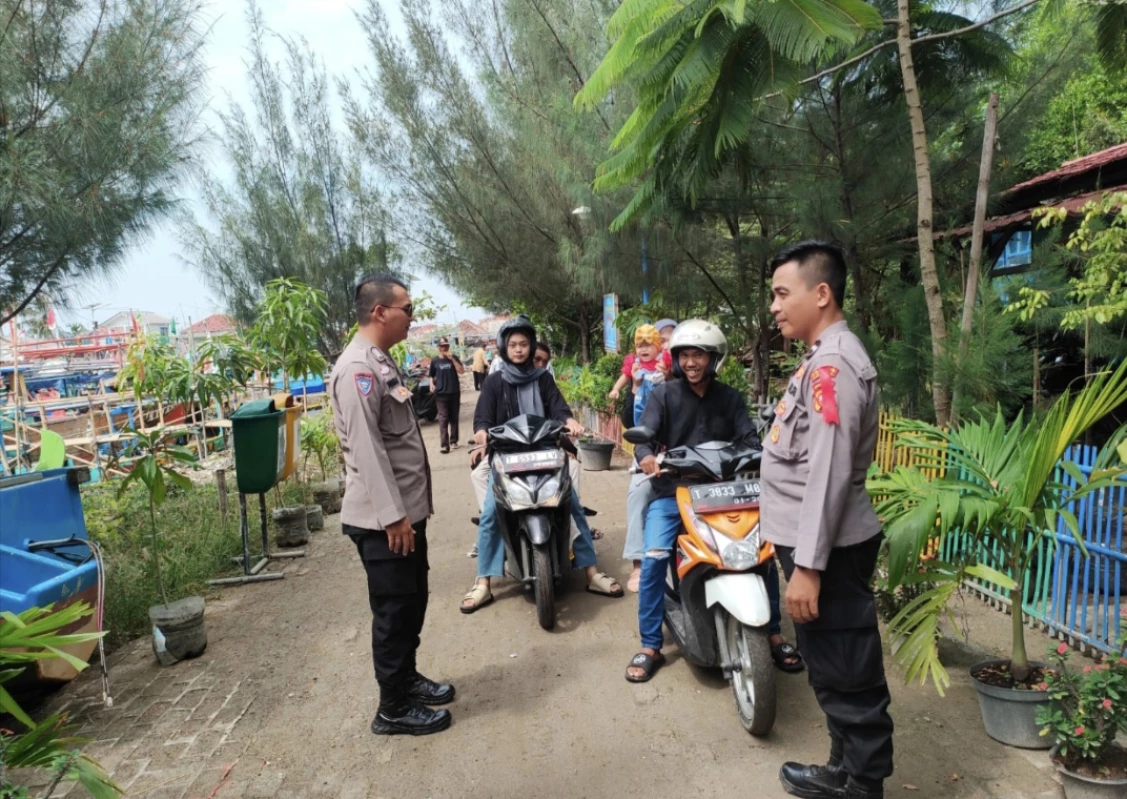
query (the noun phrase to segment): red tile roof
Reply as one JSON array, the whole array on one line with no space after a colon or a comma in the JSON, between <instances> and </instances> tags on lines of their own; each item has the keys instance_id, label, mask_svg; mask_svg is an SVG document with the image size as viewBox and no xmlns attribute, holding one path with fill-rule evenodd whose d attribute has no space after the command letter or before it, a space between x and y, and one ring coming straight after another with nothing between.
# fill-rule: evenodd
<instances>
[{"instance_id":1,"label":"red tile roof","mask_svg":"<svg viewBox=\"0 0 1127 799\"><path fill-rule=\"evenodd\" d=\"M1104 194L1118 192L1127 192L1127 184L1125 184L1067 198L1058 202L1038 207L1043 208L1065 208L1070 215L1078 215L1089 201L1099 200ZM1006 215L986 220L984 227L986 233L1013 228L1030 220L1034 209L1026 209ZM963 237L972 233L972 226L965 226L956 229L935 233L936 239L950 236Z\"/></svg>"},{"instance_id":2,"label":"red tile roof","mask_svg":"<svg viewBox=\"0 0 1127 799\"><path fill-rule=\"evenodd\" d=\"M193 324L183 332L190 332L194 334L219 333L233 332L239 329L239 324L232 318L223 314L213 314L200 321Z\"/></svg>"},{"instance_id":3,"label":"red tile roof","mask_svg":"<svg viewBox=\"0 0 1127 799\"><path fill-rule=\"evenodd\" d=\"M487 337L491 335L485 328L477 324L467 320L458 321L457 330L465 337Z\"/></svg>"},{"instance_id":4,"label":"red tile roof","mask_svg":"<svg viewBox=\"0 0 1127 799\"><path fill-rule=\"evenodd\" d=\"M1012 187L1007 193L1013 193L1060 181L1098 169L1121 160L1127 161L1127 141L1101 151L1066 162L1059 168L1050 172L1037 176Z\"/></svg>"}]
</instances>

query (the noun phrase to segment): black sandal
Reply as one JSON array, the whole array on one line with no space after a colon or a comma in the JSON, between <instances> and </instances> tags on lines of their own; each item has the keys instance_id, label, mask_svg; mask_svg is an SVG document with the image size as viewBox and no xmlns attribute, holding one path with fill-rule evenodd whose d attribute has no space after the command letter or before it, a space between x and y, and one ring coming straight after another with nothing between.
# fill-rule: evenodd
<instances>
[{"instance_id":1,"label":"black sandal","mask_svg":"<svg viewBox=\"0 0 1127 799\"><path fill-rule=\"evenodd\" d=\"M784 642L771 646L771 655L776 667L782 671L788 673L797 673L802 672L805 668L802 656L794 646L788 642ZM793 658L796 662L787 662Z\"/></svg>"},{"instance_id":2,"label":"black sandal","mask_svg":"<svg viewBox=\"0 0 1127 799\"><path fill-rule=\"evenodd\" d=\"M650 655L644 652L640 652L632 658L625 675L628 682L635 683L640 683L649 681L654 675L659 668L665 664L665 657L660 651L655 655ZM639 677L632 676L629 672L629 668L641 668L644 672L643 676Z\"/></svg>"}]
</instances>

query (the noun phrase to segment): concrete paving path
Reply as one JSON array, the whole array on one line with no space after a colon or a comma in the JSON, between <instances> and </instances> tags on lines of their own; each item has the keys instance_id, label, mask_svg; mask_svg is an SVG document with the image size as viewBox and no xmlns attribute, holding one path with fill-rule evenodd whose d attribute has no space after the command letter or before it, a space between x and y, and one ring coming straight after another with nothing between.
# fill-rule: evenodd
<instances>
[{"instance_id":1,"label":"concrete paving path","mask_svg":"<svg viewBox=\"0 0 1127 799\"><path fill-rule=\"evenodd\" d=\"M325 531L314 534L305 559L271 566L287 570L285 580L227 589L208 598L209 649L201 659L161 669L143 639L112 655L113 708L102 708L96 669L91 669L57 696L49 709L69 709L93 742L87 748L136 799L235 799L239 797L338 797L342 799L412 799L479 796L494 799L664 799L668 797L783 797L776 775L783 760L824 761L829 741L805 676L779 675L779 720L771 736L756 740L741 731L729 690L718 674L699 671L676 657L647 685L627 685L622 673L637 647L635 595L613 601L585 593L577 575L560 602L558 630L544 633L536 624L534 604L509 580L495 586L497 602L471 617L458 612L459 600L472 583L476 562L465 557L476 536L468 518L475 512L465 448L447 456L438 453L436 425L423 428L434 466L436 513L430 524L431 599L419 665L427 675L457 684L453 728L441 734L423 738L375 737L367 729L377 701L368 641L369 619L364 576L353 547L340 533L339 517L330 517ZM905 686L891 663L898 771L886 788L889 799L944 797L972 799L1046 799L1059 795L1045 754L1010 750L986 738L964 664L952 664L953 687L943 699L929 686ZM596 544L602 567L624 579L630 567L621 561L627 474L622 468L584 475L583 503L600 511L594 522L608 534ZM463 439L477 394L471 391L463 399Z\"/></svg>"}]
</instances>

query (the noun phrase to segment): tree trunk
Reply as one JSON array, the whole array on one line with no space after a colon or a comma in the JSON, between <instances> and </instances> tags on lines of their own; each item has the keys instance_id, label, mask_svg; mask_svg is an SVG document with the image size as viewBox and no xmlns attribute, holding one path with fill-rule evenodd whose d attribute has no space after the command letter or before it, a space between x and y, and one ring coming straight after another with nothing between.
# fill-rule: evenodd
<instances>
[{"instance_id":1,"label":"tree trunk","mask_svg":"<svg viewBox=\"0 0 1127 799\"><path fill-rule=\"evenodd\" d=\"M1010 591L1012 609L1011 626L1012 634L1011 673L1015 682L1023 682L1028 679L1031 669L1025 643L1024 633L1023 598L1023 590L1020 584ZM1014 577L1020 580L1021 574Z\"/></svg>"},{"instance_id":2,"label":"tree trunk","mask_svg":"<svg viewBox=\"0 0 1127 799\"><path fill-rule=\"evenodd\" d=\"M999 95L993 92L990 96L987 107L973 226L969 268L966 281L960 332L958 365L963 364L968 355L982 258L985 219L989 195L990 181L997 126ZM952 393L951 425L957 424L959 391L957 382Z\"/></svg>"},{"instance_id":3,"label":"tree trunk","mask_svg":"<svg viewBox=\"0 0 1127 799\"><path fill-rule=\"evenodd\" d=\"M871 303L865 286L864 271L857 251L856 232L853 228L855 213L846 166L846 156L844 140L842 134L843 122L841 104L842 84L835 84L834 95L834 126L836 149L836 159L840 180L840 198L845 221L849 223L849 234L846 255L854 285L857 324L863 332L868 333L871 327Z\"/></svg>"},{"instance_id":4,"label":"tree trunk","mask_svg":"<svg viewBox=\"0 0 1127 799\"><path fill-rule=\"evenodd\" d=\"M732 242L733 261L736 269L738 292L743 301L742 313L743 317L743 324L748 342L758 342L758 326L755 322L756 312L749 277L749 273L746 254L744 250L739 213L724 216ZM759 365L757 356L755 366L758 380ZM737 312L742 309L732 308Z\"/></svg>"},{"instance_id":5,"label":"tree trunk","mask_svg":"<svg viewBox=\"0 0 1127 799\"><path fill-rule=\"evenodd\" d=\"M586 302L580 304L578 309L579 319L580 349L580 355L582 363L587 364L591 363L590 319Z\"/></svg>"},{"instance_id":6,"label":"tree trunk","mask_svg":"<svg viewBox=\"0 0 1127 799\"><path fill-rule=\"evenodd\" d=\"M757 306L757 335L755 340L756 364L755 385L757 401L767 401L769 392L770 368L770 354L767 317L768 307L767 299L768 293L767 287L769 260L765 255L760 258L757 293L758 297Z\"/></svg>"},{"instance_id":7,"label":"tree trunk","mask_svg":"<svg viewBox=\"0 0 1127 799\"><path fill-rule=\"evenodd\" d=\"M932 341L932 390L936 422L944 427L950 423L950 398L946 380L942 373L942 359L947 337L947 333L935 257L933 234L933 198L928 143L920 95L914 69L909 9L909 0L898 0L898 17L897 40L900 64L911 128L917 184L918 200L917 223L921 276L924 288Z\"/></svg>"}]
</instances>

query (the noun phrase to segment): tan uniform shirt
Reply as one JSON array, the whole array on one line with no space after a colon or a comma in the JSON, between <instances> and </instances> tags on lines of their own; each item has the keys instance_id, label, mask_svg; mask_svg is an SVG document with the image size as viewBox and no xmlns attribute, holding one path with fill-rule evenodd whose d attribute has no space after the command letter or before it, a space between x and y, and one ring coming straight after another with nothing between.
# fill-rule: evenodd
<instances>
[{"instance_id":1,"label":"tan uniform shirt","mask_svg":"<svg viewBox=\"0 0 1127 799\"><path fill-rule=\"evenodd\" d=\"M878 432L879 409L876 371L862 344L843 321L827 327L790 380L787 391L776 407L775 418L763 444L761 518L764 537L774 543L794 548L794 562L800 567L824 570L832 548L848 546L868 540L880 532L880 526L865 487L866 474L873 459Z\"/></svg>"},{"instance_id":2,"label":"tan uniform shirt","mask_svg":"<svg viewBox=\"0 0 1127 799\"><path fill-rule=\"evenodd\" d=\"M471 371L479 373L485 373L487 370L487 362L485 348L478 348L474 353L472 363Z\"/></svg>"},{"instance_id":3,"label":"tan uniform shirt","mask_svg":"<svg viewBox=\"0 0 1127 799\"><path fill-rule=\"evenodd\" d=\"M413 524L427 519L433 513L433 505L429 462L408 389L395 361L358 333L342 353L331 373L328 387L336 428L341 444L346 467L346 488L342 511L342 523L365 529L383 529L406 517Z\"/></svg>"}]
</instances>

